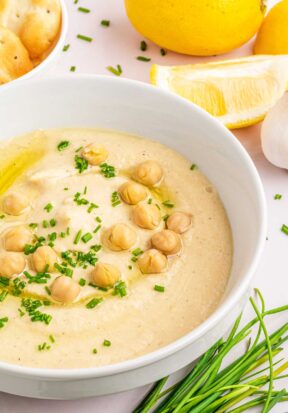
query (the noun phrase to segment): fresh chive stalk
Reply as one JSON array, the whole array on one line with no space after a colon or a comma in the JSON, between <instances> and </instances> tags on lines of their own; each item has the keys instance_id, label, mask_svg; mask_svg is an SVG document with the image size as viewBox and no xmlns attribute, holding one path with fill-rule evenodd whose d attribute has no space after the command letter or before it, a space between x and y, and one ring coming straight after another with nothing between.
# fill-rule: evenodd
<instances>
[{"instance_id":1,"label":"fresh chive stalk","mask_svg":"<svg viewBox=\"0 0 288 413\"><path fill-rule=\"evenodd\" d=\"M156 383L133 413L147 413L152 411L156 413L237 413L246 412L251 408L257 406L262 407L262 413L268 413L277 403L288 400L288 393L287 389L275 390L273 386L274 381L288 377L284 372L288 369L288 361L274 360L283 349L282 344L288 341L288 322L269 335L264 322L265 317L288 310L288 305L266 311L264 301L260 292L256 290L257 295L260 299L261 309L257 306L255 301L251 296L250 301L256 317L240 328L241 314L237 319L227 339L221 339L203 355L188 374L178 383L167 389L163 390L168 378L164 378ZM227 365L224 360L235 346L243 344L249 338L249 345L245 353ZM258 329L254 336L253 327ZM268 389L261 389L268 385ZM226 367L221 367L225 362Z\"/></svg>"}]
</instances>

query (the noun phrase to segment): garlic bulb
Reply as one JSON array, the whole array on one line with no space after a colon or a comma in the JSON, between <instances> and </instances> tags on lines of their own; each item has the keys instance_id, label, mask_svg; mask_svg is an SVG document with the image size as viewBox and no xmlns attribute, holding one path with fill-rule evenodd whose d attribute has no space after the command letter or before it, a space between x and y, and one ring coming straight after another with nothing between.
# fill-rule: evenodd
<instances>
[{"instance_id":1,"label":"garlic bulb","mask_svg":"<svg viewBox=\"0 0 288 413\"><path fill-rule=\"evenodd\" d=\"M265 157L273 164L278 167L288 169L288 93L285 93L283 96L269 112L264 120L261 131L261 139L262 147Z\"/></svg>"}]
</instances>

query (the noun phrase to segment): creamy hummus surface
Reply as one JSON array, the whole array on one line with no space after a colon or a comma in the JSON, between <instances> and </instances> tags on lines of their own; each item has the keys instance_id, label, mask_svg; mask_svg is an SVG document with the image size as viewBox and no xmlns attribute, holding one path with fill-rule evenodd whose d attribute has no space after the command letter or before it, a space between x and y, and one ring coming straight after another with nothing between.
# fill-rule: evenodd
<instances>
[{"instance_id":1,"label":"creamy hummus surface","mask_svg":"<svg viewBox=\"0 0 288 413\"><path fill-rule=\"evenodd\" d=\"M89 129L55 129L44 131L38 131L2 144L0 159L1 198L0 223L0 360L25 366L55 368L77 368L106 365L134 358L160 348L188 333L205 320L217 307L225 290L231 268L233 248L231 231L225 210L216 190L198 168L178 153L156 142L115 132ZM123 191L127 182L132 185L128 192Z\"/></svg>"}]
</instances>

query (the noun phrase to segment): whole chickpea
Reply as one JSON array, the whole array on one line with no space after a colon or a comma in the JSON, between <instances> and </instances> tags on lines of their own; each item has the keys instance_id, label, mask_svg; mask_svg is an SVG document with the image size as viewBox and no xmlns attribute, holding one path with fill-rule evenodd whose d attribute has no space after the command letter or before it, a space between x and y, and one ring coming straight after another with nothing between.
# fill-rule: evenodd
<instances>
[{"instance_id":1,"label":"whole chickpea","mask_svg":"<svg viewBox=\"0 0 288 413\"><path fill-rule=\"evenodd\" d=\"M162 168L158 162L156 161L151 160L147 160L147 161L142 162L135 167L132 176L135 180L147 186L153 186L157 184L162 178L163 176L163 172Z\"/></svg>"},{"instance_id":2,"label":"whole chickpea","mask_svg":"<svg viewBox=\"0 0 288 413\"><path fill-rule=\"evenodd\" d=\"M82 157L88 161L90 165L98 165L105 161L106 160L108 156L108 152L106 148L102 145L101 144L91 143L84 147L84 148L81 153Z\"/></svg>"},{"instance_id":3,"label":"whole chickpea","mask_svg":"<svg viewBox=\"0 0 288 413\"><path fill-rule=\"evenodd\" d=\"M54 300L64 303L70 303L74 301L77 297L80 292L80 287L78 283L77 283L69 277L64 275L57 277L52 284L51 289L51 295Z\"/></svg>"},{"instance_id":4,"label":"whole chickpea","mask_svg":"<svg viewBox=\"0 0 288 413\"><path fill-rule=\"evenodd\" d=\"M156 205L152 204L146 204L142 203L144 204L139 204L134 208L133 212L133 216L135 224L142 228L151 230L154 229L160 224L161 218L160 210L158 209Z\"/></svg>"},{"instance_id":5,"label":"whole chickpea","mask_svg":"<svg viewBox=\"0 0 288 413\"><path fill-rule=\"evenodd\" d=\"M14 275L17 275L23 272L25 268L26 264L26 262L24 257L21 253L13 252L4 252L4 251L0 253L0 274L1 276L10 278Z\"/></svg>"},{"instance_id":6,"label":"whole chickpea","mask_svg":"<svg viewBox=\"0 0 288 413\"><path fill-rule=\"evenodd\" d=\"M155 249L150 249L146 251L145 251L142 256L138 259L138 265L141 272L145 274L155 274L163 272L167 267L167 257L159 251Z\"/></svg>"},{"instance_id":7,"label":"whole chickpea","mask_svg":"<svg viewBox=\"0 0 288 413\"><path fill-rule=\"evenodd\" d=\"M43 272L46 270L51 272L55 271L54 264L57 263L58 258L56 252L49 246L41 246L33 253L32 257L33 265L36 271L39 272Z\"/></svg>"},{"instance_id":8,"label":"whole chickpea","mask_svg":"<svg viewBox=\"0 0 288 413\"><path fill-rule=\"evenodd\" d=\"M26 244L30 244L32 242L33 236L32 232L26 227L22 225L20 226L16 226L8 230L3 236L4 246L7 251L22 252L23 252L24 248Z\"/></svg>"},{"instance_id":9,"label":"whole chickpea","mask_svg":"<svg viewBox=\"0 0 288 413\"><path fill-rule=\"evenodd\" d=\"M151 242L152 246L162 252L163 254L168 255L173 255L177 253L181 250L181 240L178 234L170 230L166 230L159 231L152 235Z\"/></svg>"},{"instance_id":10,"label":"whole chickpea","mask_svg":"<svg viewBox=\"0 0 288 413\"><path fill-rule=\"evenodd\" d=\"M19 216L27 210L30 204L28 197L22 193L19 193L13 192L9 194L8 194L4 197L2 205L3 209L4 212L9 215Z\"/></svg>"},{"instance_id":11,"label":"whole chickpea","mask_svg":"<svg viewBox=\"0 0 288 413\"><path fill-rule=\"evenodd\" d=\"M191 225L192 220L192 216L190 214L183 212L175 212L169 216L167 220L167 228L179 234L181 234L187 231Z\"/></svg>"},{"instance_id":12,"label":"whole chickpea","mask_svg":"<svg viewBox=\"0 0 288 413\"><path fill-rule=\"evenodd\" d=\"M119 270L116 266L106 263L104 263L98 262L92 271L92 279L95 284L100 287L110 287L114 285L120 278L121 274Z\"/></svg>"},{"instance_id":13,"label":"whole chickpea","mask_svg":"<svg viewBox=\"0 0 288 413\"><path fill-rule=\"evenodd\" d=\"M135 182L130 181L125 183L119 188L119 192L121 197L124 202L130 205L135 205L146 198L148 193L146 188L143 186Z\"/></svg>"},{"instance_id":14,"label":"whole chickpea","mask_svg":"<svg viewBox=\"0 0 288 413\"><path fill-rule=\"evenodd\" d=\"M136 233L132 228L125 224L119 223L113 226L106 231L103 236L103 241L106 246L110 249L114 251L118 251L127 250L135 244L137 238Z\"/></svg>"}]
</instances>

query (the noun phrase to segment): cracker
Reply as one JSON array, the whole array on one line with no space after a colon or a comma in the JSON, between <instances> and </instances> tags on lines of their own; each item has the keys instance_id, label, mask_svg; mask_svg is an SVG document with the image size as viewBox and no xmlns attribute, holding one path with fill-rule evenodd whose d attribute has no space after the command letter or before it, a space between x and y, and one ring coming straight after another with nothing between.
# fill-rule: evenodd
<instances>
[{"instance_id":1,"label":"cracker","mask_svg":"<svg viewBox=\"0 0 288 413\"><path fill-rule=\"evenodd\" d=\"M24 46L21 41L15 33L8 29L0 26L0 85L7 82L17 78L23 75L33 69L33 65L30 59L28 52Z\"/></svg>"},{"instance_id":2,"label":"cracker","mask_svg":"<svg viewBox=\"0 0 288 413\"><path fill-rule=\"evenodd\" d=\"M8 28L17 34L28 51L31 59L39 59L52 47L56 40L61 26L61 9L59 0L0 0L0 25Z\"/></svg>"}]
</instances>

